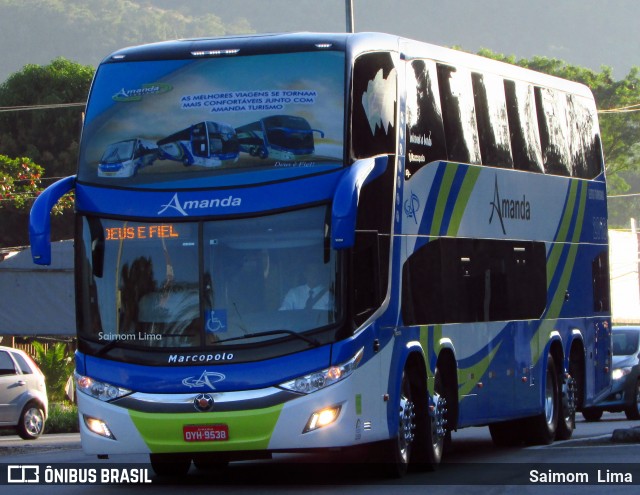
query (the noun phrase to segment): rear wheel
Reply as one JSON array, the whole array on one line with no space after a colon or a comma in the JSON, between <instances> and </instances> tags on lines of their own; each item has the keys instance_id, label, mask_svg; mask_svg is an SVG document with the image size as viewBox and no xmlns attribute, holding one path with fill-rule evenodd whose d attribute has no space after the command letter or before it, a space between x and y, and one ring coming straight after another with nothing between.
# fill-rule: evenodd
<instances>
[{"instance_id":1,"label":"rear wheel","mask_svg":"<svg viewBox=\"0 0 640 495\"><path fill-rule=\"evenodd\" d=\"M625 413L626 417L630 420L636 420L640 419L640 380L638 380L635 385L634 396L629 406L625 409Z\"/></svg>"},{"instance_id":2,"label":"rear wheel","mask_svg":"<svg viewBox=\"0 0 640 495\"><path fill-rule=\"evenodd\" d=\"M562 382L562 396L559 402L560 406L558 425L556 436L557 440L566 440L571 438L575 425L576 402L577 392L576 382L572 375L573 374L567 374Z\"/></svg>"},{"instance_id":3,"label":"rear wheel","mask_svg":"<svg viewBox=\"0 0 640 495\"><path fill-rule=\"evenodd\" d=\"M530 419L530 426L526 432L526 440L532 444L548 444L552 443L555 437L558 426L559 408L558 376L556 370L555 364L551 355L547 356L544 396L544 409L541 414Z\"/></svg>"},{"instance_id":4,"label":"rear wheel","mask_svg":"<svg viewBox=\"0 0 640 495\"><path fill-rule=\"evenodd\" d=\"M34 402L31 402L25 406L20 416L19 422L17 426L17 433L22 439L29 440L33 440L39 437L44 431L45 420L44 411L41 406Z\"/></svg>"},{"instance_id":5,"label":"rear wheel","mask_svg":"<svg viewBox=\"0 0 640 495\"><path fill-rule=\"evenodd\" d=\"M603 410L595 408L586 408L582 410L582 414L586 421L590 422L594 422L600 420L603 414Z\"/></svg>"}]
</instances>

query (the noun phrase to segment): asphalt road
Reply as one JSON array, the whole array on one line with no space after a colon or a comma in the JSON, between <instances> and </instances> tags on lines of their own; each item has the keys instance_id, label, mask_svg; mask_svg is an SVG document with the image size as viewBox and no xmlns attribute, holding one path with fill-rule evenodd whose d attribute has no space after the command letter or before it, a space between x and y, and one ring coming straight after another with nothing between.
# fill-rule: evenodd
<instances>
[{"instance_id":1,"label":"asphalt road","mask_svg":"<svg viewBox=\"0 0 640 495\"><path fill-rule=\"evenodd\" d=\"M15 436L0 437L0 470L5 465L23 465L40 464L89 468L145 466L152 484L119 484L91 486L91 494L131 493L152 490L154 494L175 493L176 484L192 493L289 493L322 494L346 491L350 493L430 493L493 493L522 495L529 493L605 493L640 493L640 445L636 443L613 443L612 438L614 430L629 431L640 426L640 422L627 421L623 414L605 414L601 422L589 423L579 420L572 439L547 446L497 448L493 446L487 428L469 428L453 434L453 449L436 472L411 472L401 480L387 479L373 466L328 461L328 457L303 455L279 455L268 461L234 463L224 471L201 471L193 467L187 477L179 480L162 480L155 477L147 464L147 457L142 455L114 455L108 460L99 460L82 452L78 434L46 435L34 442L26 442ZM37 485L23 486L11 484L12 493L44 494L48 495L86 493L87 485ZM586 473L590 484L581 484L579 476ZM554 485L544 479L554 477Z\"/></svg>"}]
</instances>

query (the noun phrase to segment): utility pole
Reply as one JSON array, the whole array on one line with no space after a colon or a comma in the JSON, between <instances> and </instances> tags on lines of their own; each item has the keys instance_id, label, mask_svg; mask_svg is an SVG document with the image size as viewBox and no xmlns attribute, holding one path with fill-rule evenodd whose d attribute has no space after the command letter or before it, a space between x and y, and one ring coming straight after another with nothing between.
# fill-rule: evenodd
<instances>
[{"instance_id":1,"label":"utility pole","mask_svg":"<svg viewBox=\"0 0 640 495\"><path fill-rule=\"evenodd\" d=\"M355 31L354 23L353 6L353 0L345 0L346 18L346 33L354 33Z\"/></svg>"}]
</instances>

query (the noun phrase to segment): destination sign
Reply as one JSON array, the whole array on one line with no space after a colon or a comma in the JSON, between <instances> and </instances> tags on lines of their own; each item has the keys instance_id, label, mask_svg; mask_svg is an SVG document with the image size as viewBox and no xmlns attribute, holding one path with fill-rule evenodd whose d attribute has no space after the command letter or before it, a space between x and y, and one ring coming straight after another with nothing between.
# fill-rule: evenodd
<instances>
[{"instance_id":1,"label":"destination sign","mask_svg":"<svg viewBox=\"0 0 640 495\"><path fill-rule=\"evenodd\" d=\"M150 225L142 225L119 227L113 227L105 228L105 240L114 240L155 239L176 238L180 238L180 233L173 224L152 224Z\"/></svg>"}]
</instances>

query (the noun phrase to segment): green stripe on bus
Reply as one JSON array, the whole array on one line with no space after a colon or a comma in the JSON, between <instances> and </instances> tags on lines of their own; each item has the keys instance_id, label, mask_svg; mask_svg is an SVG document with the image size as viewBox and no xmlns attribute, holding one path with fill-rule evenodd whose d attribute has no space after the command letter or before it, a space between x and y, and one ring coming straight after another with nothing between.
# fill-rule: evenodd
<instances>
[{"instance_id":1,"label":"green stripe on bus","mask_svg":"<svg viewBox=\"0 0 640 495\"><path fill-rule=\"evenodd\" d=\"M563 267L561 275L550 305L544 316L544 320L537 331L533 336L531 348L533 365L537 364L543 352L549 337L550 332L554 330L555 322L559 316L565 300L565 294L569 285L570 279L574 269L578 248L578 244L582 231L584 219L587 195L587 187L583 186L580 191L574 228L570 240L571 244ZM569 224L574 212L576 195L572 186L571 199L572 209L567 208L563 222L564 225L566 218L569 218ZM557 241L561 238L567 240L568 232L563 232L563 236L558 236ZM577 187L577 182L573 182L572 185ZM555 272L555 269L550 276L552 277ZM556 266L559 260L555 260Z\"/></svg>"},{"instance_id":2,"label":"green stripe on bus","mask_svg":"<svg viewBox=\"0 0 640 495\"><path fill-rule=\"evenodd\" d=\"M274 429L283 407L283 403L269 408L253 410L223 412L163 413L148 413L130 410L129 414L134 424L152 453L170 453L204 451L213 451L263 450L267 449ZM228 426L229 439L225 441L214 441L204 442L200 441L188 442L184 440L183 427L187 425L214 425L223 424Z\"/></svg>"},{"instance_id":3,"label":"green stripe on bus","mask_svg":"<svg viewBox=\"0 0 640 495\"><path fill-rule=\"evenodd\" d=\"M558 267L559 262L564 245L568 237L568 233L574 212L578 186L576 181L572 181L570 185L569 196L563 215L559 229L553 244L547 265L547 286L548 288Z\"/></svg>"},{"instance_id":4,"label":"green stripe on bus","mask_svg":"<svg viewBox=\"0 0 640 495\"><path fill-rule=\"evenodd\" d=\"M465 212L473 190L481 171L481 167L477 166L469 166L465 175L454 209L447 233L448 236L457 236L461 222Z\"/></svg>"},{"instance_id":5,"label":"green stripe on bus","mask_svg":"<svg viewBox=\"0 0 640 495\"><path fill-rule=\"evenodd\" d=\"M440 235L440 230L444 217L447 203L455 176L457 167L451 164L446 164L444 173L433 215L433 219L430 235Z\"/></svg>"}]
</instances>

